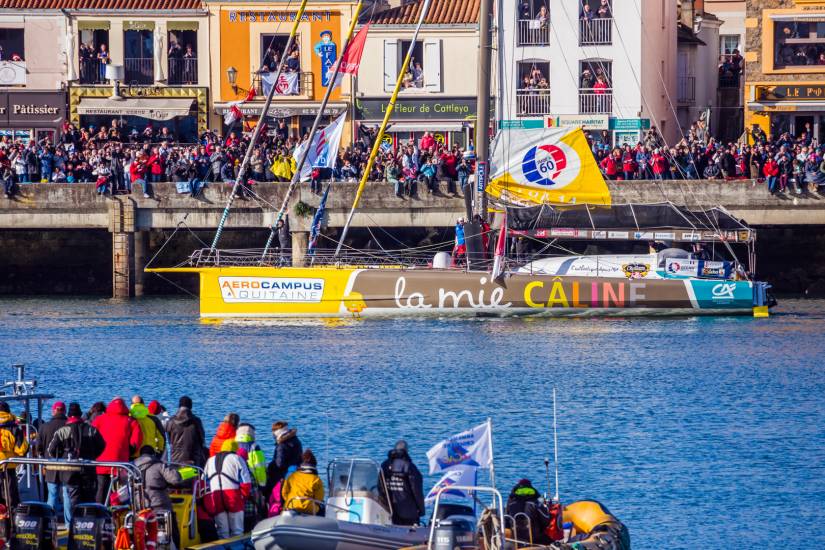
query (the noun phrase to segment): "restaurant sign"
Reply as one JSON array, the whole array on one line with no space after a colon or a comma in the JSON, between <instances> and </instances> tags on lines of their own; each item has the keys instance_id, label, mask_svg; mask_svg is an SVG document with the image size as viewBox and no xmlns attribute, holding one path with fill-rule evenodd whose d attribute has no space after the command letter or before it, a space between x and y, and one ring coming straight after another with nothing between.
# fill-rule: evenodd
<instances>
[{"instance_id":1,"label":"restaurant sign","mask_svg":"<svg viewBox=\"0 0 825 550\"><path fill-rule=\"evenodd\" d=\"M22 92L0 92L0 123L5 124L21 123L25 124L34 123L55 123L62 122L66 115L66 93L55 92L20 91Z\"/></svg>"},{"instance_id":2,"label":"restaurant sign","mask_svg":"<svg viewBox=\"0 0 825 550\"><path fill-rule=\"evenodd\" d=\"M475 118L476 112L476 97L435 98L422 98L400 97L393 110L393 118L397 120L426 119L470 120ZM356 99L356 118L360 120L382 120L389 105L389 99Z\"/></svg>"},{"instance_id":3,"label":"restaurant sign","mask_svg":"<svg viewBox=\"0 0 825 550\"><path fill-rule=\"evenodd\" d=\"M778 85L776 86L756 86L756 97L758 101L785 101L808 100L820 100L825 99L825 85Z\"/></svg>"}]
</instances>

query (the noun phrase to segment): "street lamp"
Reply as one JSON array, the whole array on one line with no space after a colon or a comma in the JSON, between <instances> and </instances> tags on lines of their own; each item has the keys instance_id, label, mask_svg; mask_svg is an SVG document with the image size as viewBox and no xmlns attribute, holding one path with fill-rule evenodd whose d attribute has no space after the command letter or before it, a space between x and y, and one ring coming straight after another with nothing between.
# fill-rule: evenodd
<instances>
[{"instance_id":1,"label":"street lamp","mask_svg":"<svg viewBox=\"0 0 825 550\"><path fill-rule=\"evenodd\" d=\"M237 81L237 76L238 72L237 69L231 66L226 70L228 80L230 85L236 94L238 90Z\"/></svg>"}]
</instances>

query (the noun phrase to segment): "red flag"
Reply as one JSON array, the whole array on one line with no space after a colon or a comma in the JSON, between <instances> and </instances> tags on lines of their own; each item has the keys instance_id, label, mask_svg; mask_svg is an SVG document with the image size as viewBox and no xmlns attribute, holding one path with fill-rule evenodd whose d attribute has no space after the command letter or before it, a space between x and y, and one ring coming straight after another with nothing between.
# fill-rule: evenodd
<instances>
[{"instance_id":1,"label":"red flag","mask_svg":"<svg viewBox=\"0 0 825 550\"><path fill-rule=\"evenodd\" d=\"M256 92L254 87L252 87L249 91L246 97L243 101L244 103L253 100L256 95Z\"/></svg>"},{"instance_id":2,"label":"red flag","mask_svg":"<svg viewBox=\"0 0 825 550\"><path fill-rule=\"evenodd\" d=\"M340 85L344 74L348 74L357 75L359 68L370 24L368 23L357 32L348 45L339 62L341 65L338 76L335 81L334 86ZM328 79L334 74L335 66L333 65L328 72Z\"/></svg>"},{"instance_id":3,"label":"red flag","mask_svg":"<svg viewBox=\"0 0 825 550\"><path fill-rule=\"evenodd\" d=\"M243 114L239 107L238 108L238 103L233 103L227 112L224 117L224 121L227 126L230 126L239 120L243 120Z\"/></svg>"}]
</instances>

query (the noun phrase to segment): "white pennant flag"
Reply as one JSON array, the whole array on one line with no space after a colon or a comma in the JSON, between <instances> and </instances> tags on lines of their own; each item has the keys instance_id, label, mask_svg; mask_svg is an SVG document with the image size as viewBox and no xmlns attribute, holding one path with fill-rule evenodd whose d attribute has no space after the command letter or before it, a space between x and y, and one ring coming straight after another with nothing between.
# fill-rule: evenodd
<instances>
[{"instance_id":1,"label":"white pennant flag","mask_svg":"<svg viewBox=\"0 0 825 550\"><path fill-rule=\"evenodd\" d=\"M433 487L429 492L425 498L425 502L430 503L434 501L441 490L441 500L466 499L470 498L468 492L462 489L451 489L450 487L455 486L472 487L476 486L477 468L466 466L460 466L449 469Z\"/></svg>"},{"instance_id":2,"label":"white pennant flag","mask_svg":"<svg viewBox=\"0 0 825 550\"><path fill-rule=\"evenodd\" d=\"M276 73L261 73L263 91L265 95L268 95L273 85L275 85L275 95L295 95L299 94L299 73L295 72L291 73L281 73L276 85Z\"/></svg>"},{"instance_id":3,"label":"white pennant flag","mask_svg":"<svg viewBox=\"0 0 825 550\"><path fill-rule=\"evenodd\" d=\"M434 446L426 453L429 461L430 474L458 466L469 466L479 468L489 468L493 461L492 446L491 425L488 421L479 426L452 436Z\"/></svg>"},{"instance_id":4,"label":"white pennant flag","mask_svg":"<svg viewBox=\"0 0 825 550\"><path fill-rule=\"evenodd\" d=\"M300 181L310 181L313 168L330 168L334 167L343 133L346 112L342 112L329 126L316 132L310 144L306 141L295 148L293 155L297 164L304 148L309 147L309 151L301 172Z\"/></svg>"}]
</instances>

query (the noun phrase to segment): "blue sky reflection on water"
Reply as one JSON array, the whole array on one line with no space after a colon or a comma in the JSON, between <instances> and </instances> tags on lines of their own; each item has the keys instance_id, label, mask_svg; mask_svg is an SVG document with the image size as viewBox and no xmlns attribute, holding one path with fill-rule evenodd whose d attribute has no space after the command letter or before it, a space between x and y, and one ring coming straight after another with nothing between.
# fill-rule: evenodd
<instances>
[{"instance_id":1,"label":"blue sky reflection on water","mask_svg":"<svg viewBox=\"0 0 825 550\"><path fill-rule=\"evenodd\" d=\"M823 372L825 301L784 301L773 318L595 319L532 319L323 322L240 322L209 325L196 321L197 302L186 299L151 299L122 303L101 299L0 299L0 365L25 362L44 388L87 407L94 401L139 393L173 407L182 393L191 395L210 432L229 410L256 425L266 453L272 454L267 425L275 419L288 419L323 461L342 454L381 458L397 437L406 437L421 468L426 449L444 436L492 417L498 486L505 490L524 475L545 488L543 459L552 455L551 393L554 385L558 390L561 491L563 498L598 498L630 525L634 548L716 547L721 534L745 547L777 547L782 539L803 536L809 547L825 546L825 534L813 527L825 521L825 376Z\"/></svg>"}]
</instances>

